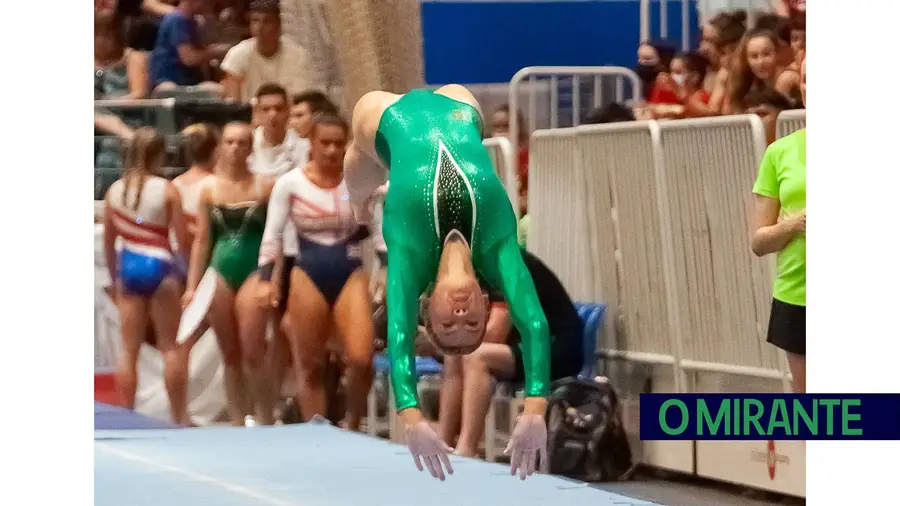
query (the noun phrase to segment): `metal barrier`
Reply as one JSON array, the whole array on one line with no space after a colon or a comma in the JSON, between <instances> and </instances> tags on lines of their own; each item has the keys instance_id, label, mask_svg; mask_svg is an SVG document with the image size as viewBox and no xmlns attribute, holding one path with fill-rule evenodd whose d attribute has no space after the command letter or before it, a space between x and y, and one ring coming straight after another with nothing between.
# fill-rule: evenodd
<instances>
[{"instance_id":1,"label":"metal barrier","mask_svg":"<svg viewBox=\"0 0 900 506\"><path fill-rule=\"evenodd\" d=\"M779 138L786 136L796 131L806 127L806 109L801 109L799 110L788 110L780 113L776 121L776 136Z\"/></svg>"},{"instance_id":2,"label":"metal barrier","mask_svg":"<svg viewBox=\"0 0 900 506\"><path fill-rule=\"evenodd\" d=\"M577 148L575 129L539 130L532 135L529 162L529 185L528 208L532 223L529 228L528 249L534 252L555 272L566 287L574 300L592 300L594 282L590 259L589 232L584 214L585 185L578 178L579 170L576 166L580 159L576 153Z\"/></svg>"},{"instance_id":3,"label":"metal barrier","mask_svg":"<svg viewBox=\"0 0 900 506\"><path fill-rule=\"evenodd\" d=\"M520 217L520 211L518 203L518 188L519 184L517 170L517 160L514 154L511 142L505 137L496 137L483 140L483 144L487 149L496 170L507 191L507 194L513 207L517 221Z\"/></svg>"},{"instance_id":4,"label":"metal barrier","mask_svg":"<svg viewBox=\"0 0 900 506\"><path fill-rule=\"evenodd\" d=\"M690 16L690 5L693 0L681 0L681 14L680 18L681 26L681 45L682 51L687 51L691 49ZM651 17L650 8L651 0L640 0L640 40L645 41L650 40L652 31L650 25ZM659 8L659 38L667 40L669 31L668 0L658 0Z\"/></svg>"},{"instance_id":5,"label":"metal barrier","mask_svg":"<svg viewBox=\"0 0 900 506\"><path fill-rule=\"evenodd\" d=\"M613 78L614 89L613 96L615 102L622 102L628 99L635 99L641 96L642 84L636 73L629 68L610 66L586 67L544 67L536 66L522 68L511 79L508 92L510 111L509 124L513 153L517 153L519 148L517 144L519 125L519 113L522 91L527 90L528 94L526 118L531 129L538 129L538 95L540 78L548 79L549 83L549 123L546 128L554 128L580 125L583 110L599 106L610 101L605 99L610 95L605 88L604 78ZM562 109L571 111L571 121L560 122L561 102ZM626 98L626 80L631 94ZM582 80L589 80L588 86L582 87Z\"/></svg>"},{"instance_id":6,"label":"metal barrier","mask_svg":"<svg viewBox=\"0 0 900 506\"><path fill-rule=\"evenodd\" d=\"M763 340L771 301L771 261L756 259L749 251L748 207L759 161L765 148L765 135L759 118L747 115L687 120L587 126L534 132L531 145L532 183L528 202L532 220L529 247L555 269L574 297L584 300L601 300L609 304L613 331L604 342L613 345L601 350L604 355L647 364L673 364L679 391L696 390L687 373L708 372L779 380L787 387L787 373L779 354Z\"/></svg>"},{"instance_id":7,"label":"metal barrier","mask_svg":"<svg viewBox=\"0 0 900 506\"><path fill-rule=\"evenodd\" d=\"M700 119L620 123L538 131L531 136L529 209L532 219L529 247L553 268L574 298L607 302L610 316L597 354L608 359L605 367L623 390L623 410L627 429L636 440L638 392L682 392L789 391L790 380L783 354L764 341L771 300L773 258L758 259L750 252L748 222L753 185L766 144L763 125L757 116L747 115ZM646 464L803 496L804 462L801 443L778 441L778 448L794 461L775 480L754 455L764 454L767 442L634 442L638 458ZM648 382L634 381L636 367L621 367L616 364L639 366Z\"/></svg>"}]
</instances>

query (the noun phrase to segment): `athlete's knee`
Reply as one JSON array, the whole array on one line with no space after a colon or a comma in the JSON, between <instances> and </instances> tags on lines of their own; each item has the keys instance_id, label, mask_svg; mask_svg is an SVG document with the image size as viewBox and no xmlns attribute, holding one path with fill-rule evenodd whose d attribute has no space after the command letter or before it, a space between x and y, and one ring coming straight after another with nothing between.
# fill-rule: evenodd
<instances>
[{"instance_id":1,"label":"athlete's knee","mask_svg":"<svg viewBox=\"0 0 900 506\"><path fill-rule=\"evenodd\" d=\"M355 352L344 353L343 362L347 370L355 374L365 375L370 373L373 367L372 362L373 358L371 353Z\"/></svg>"},{"instance_id":2,"label":"athlete's knee","mask_svg":"<svg viewBox=\"0 0 900 506\"><path fill-rule=\"evenodd\" d=\"M255 342L257 341L243 343L242 350L242 354L243 362L248 366L252 368L257 368L262 367L265 363L266 353L265 355L266 348L264 342Z\"/></svg>"},{"instance_id":3,"label":"athlete's knee","mask_svg":"<svg viewBox=\"0 0 900 506\"><path fill-rule=\"evenodd\" d=\"M188 367L186 361L187 357L180 350L173 348L163 353L163 357L165 366L164 372L164 376L168 382L177 382L179 383L186 382L188 377Z\"/></svg>"},{"instance_id":4,"label":"athlete's knee","mask_svg":"<svg viewBox=\"0 0 900 506\"><path fill-rule=\"evenodd\" d=\"M326 366L324 358L318 354L303 353L300 357L299 362L300 376L302 381L311 385L319 385L323 383Z\"/></svg>"},{"instance_id":5,"label":"athlete's knee","mask_svg":"<svg viewBox=\"0 0 900 506\"><path fill-rule=\"evenodd\" d=\"M241 348L240 345L236 339L222 339L217 331L218 341L224 364L228 366L242 366Z\"/></svg>"}]
</instances>

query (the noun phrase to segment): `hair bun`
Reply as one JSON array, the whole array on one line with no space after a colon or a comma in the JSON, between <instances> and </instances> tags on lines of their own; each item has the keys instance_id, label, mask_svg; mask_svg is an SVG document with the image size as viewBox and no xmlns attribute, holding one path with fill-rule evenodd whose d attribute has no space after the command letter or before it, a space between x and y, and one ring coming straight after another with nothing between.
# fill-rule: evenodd
<instances>
[{"instance_id":1,"label":"hair bun","mask_svg":"<svg viewBox=\"0 0 900 506\"><path fill-rule=\"evenodd\" d=\"M731 16L734 21L742 23L746 23L748 16L747 11L743 9L736 9L731 12Z\"/></svg>"}]
</instances>

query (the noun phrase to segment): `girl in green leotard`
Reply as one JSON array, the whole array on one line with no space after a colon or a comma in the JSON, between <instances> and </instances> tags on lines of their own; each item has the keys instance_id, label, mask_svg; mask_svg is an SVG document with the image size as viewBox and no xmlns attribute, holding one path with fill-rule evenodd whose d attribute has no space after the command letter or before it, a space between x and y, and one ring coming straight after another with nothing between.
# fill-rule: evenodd
<instances>
[{"instance_id":1,"label":"girl in green leotard","mask_svg":"<svg viewBox=\"0 0 900 506\"><path fill-rule=\"evenodd\" d=\"M246 123L231 123L225 127L219 148L216 174L200 195L195 238L184 300L185 308L190 301L207 267L214 269L219 277L208 315L208 319L221 348L225 364L225 384L232 424L239 425L252 421L267 424L273 423L273 398L265 370L266 342L265 336L270 305L267 297L259 298L262 289L256 267L266 216L267 202L275 181L251 174L247 162L252 144L251 130ZM255 411L256 418L246 418ZM248 399L247 386L251 389Z\"/></svg>"},{"instance_id":2,"label":"girl in green leotard","mask_svg":"<svg viewBox=\"0 0 900 506\"><path fill-rule=\"evenodd\" d=\"M513 472L520 469L522 478L533 472L537 454L546 448L546 430L543 418L549 386L549 328L518 246L515 214L482 141L483 120L477 103L465 88L453 84L435 91L415 90L401 96L374 91L361 98L354 111L353 123L355 146L348 155L345 171L354 207L363 219L370 212L371 196L384 174L373 162L390 169L383 214L383 233L390 263L387 269L386 296L388 323L388 350L392 364L391 375L397 409L407 426L408 443L420 469L422 456L433 476L443 479L442 465L452 472L446 455L449 448L426 424L418 407L413 351L419 313L426 319L433 342L447 354L468 354L481 345L490 305L478 282L479 276L506 297L514 323L521 334L525 374L526 407L510 442Z\"/></svg>"}]
</instances>

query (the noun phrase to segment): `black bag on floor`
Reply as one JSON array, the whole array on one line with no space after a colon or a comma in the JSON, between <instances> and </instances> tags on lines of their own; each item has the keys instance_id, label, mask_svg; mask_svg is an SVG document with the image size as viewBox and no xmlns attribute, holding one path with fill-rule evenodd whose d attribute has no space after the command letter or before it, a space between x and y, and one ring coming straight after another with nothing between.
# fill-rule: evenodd
<instances>
[{"instance_id":1,"label":"black bag on floor","mask_svg":"<svg viewBox=\"0 0 900 506\"><path fill-rule=\"evenodd\" d=\"M555 382L549 399L547 412L549 461L550 473L586 481L611 481L628 479L635 467L627 437L623 426L619 401L615 391L605 378L600 381L591 381L574 378L567 378Z\"/></svg>"}]
</instances>

